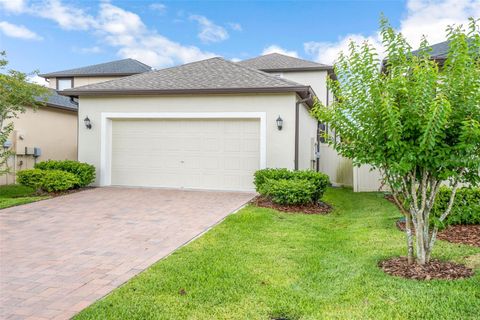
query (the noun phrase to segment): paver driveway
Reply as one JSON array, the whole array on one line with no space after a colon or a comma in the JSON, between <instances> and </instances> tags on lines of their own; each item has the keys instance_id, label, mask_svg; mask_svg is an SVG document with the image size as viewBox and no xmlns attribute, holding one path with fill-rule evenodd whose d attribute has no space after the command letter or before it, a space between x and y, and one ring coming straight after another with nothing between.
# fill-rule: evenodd
<instances>
[{"instance_id":1,"label":"paver driveway","mask_svg":"<svg viewBox=\"0 0 480 320\"><path fill-rule=\"evenodd\" d=\"M67 319L73 315L213 225L251 199L254 194L246 193L193 191L134 188L112 188L94 189L0 211L0 302L2 319Z\"/></svg>"}]
</instances>

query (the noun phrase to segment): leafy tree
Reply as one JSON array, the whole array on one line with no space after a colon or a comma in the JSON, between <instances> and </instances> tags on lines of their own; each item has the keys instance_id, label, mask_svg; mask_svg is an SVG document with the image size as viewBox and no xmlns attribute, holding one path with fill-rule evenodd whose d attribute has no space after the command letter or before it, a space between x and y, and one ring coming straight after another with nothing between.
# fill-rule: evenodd
<instances>
[{"instance_id":1,"label":"leafy tree","mask_svg":"<svg viewBox=\"0 0 480 320\"><path fill-rule=\"evenodd\" d=\"M8 172L7 162L13 151L3 148L4 143L7 141L14 128L13 122L8 120L18 117L19 114L25 112L27 106L35 109L44 104L49 93L48 89L33 83L27 81L28 74L13 70L6 70L7 64L6 55L5 51L1 51L0 54L0 169L0 174L4 174Z\"/></svg>"},{"instance_id":2,"label":"leafy tree","mask_svg":"<svg viewBox=\"0 0 480 320\"><path fill-rule=\"evenodd\" d=\"M355 165L369 164L383 173L385 182L391 189L395 200L406 218L406 230L409 262L413 264L415 247L417 263L424 264L429 262L439 226L451 212L457 188L463 183L478 185L480 169L480 36L478 20L471 19L466 31L463 27L448 27L449 52L445 61L434 61L430 55L430 48L424 37L418 53L414 53L402 34L395 32L386 19L381 19L381 35L386 57L382 63L373 47L367 42L361 45L350 44L348 54L341 54L335 66L336 80L329 80L329 86L337 99L329 108L317 102L312 112L318 119L329 123L342 139L329 141L339 154L352 159ZM444 183L450 184L452 191L448 206L437 220L431 214L440 186Z\"/></svg>"}]
</instances>

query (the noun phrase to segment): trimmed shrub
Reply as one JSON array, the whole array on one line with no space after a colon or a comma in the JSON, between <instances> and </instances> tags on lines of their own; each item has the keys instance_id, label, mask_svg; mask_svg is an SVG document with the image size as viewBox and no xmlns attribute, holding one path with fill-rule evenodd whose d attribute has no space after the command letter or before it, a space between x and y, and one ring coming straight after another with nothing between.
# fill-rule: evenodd
<instances>
[{"instance_id":1,"label":"trimmed shrub","mask_svg":"<svg viewBox=\"0 0 480 320\"><path fill-rule=\"evenodd\" d=\"M293 178L299 180L306 180L313 184L315 188L315 191L313 195L313 201L316 202L320 200L323 196L324 192L325 192L327 187L330 183L328 175L310 170L303 171L293 171L294 175Z\"/></svg>"},{"instance_id":2,"label":"trimmed shrub","mask_svg":"<svg viewBox=\"0 0 480 320\"><path fill-rule=\"evenodd\" d=\"M41 184L41 189L48 192L54 192L65 191L73 188L79 184L79 178L74 174L69 172L58 170L44 170L44 175Z\"/></svg>"},{"instance_id":3,"label":"trimmed shrub","mask_svg":"<svg viewBox=\"0 0 480 320\"><path fill-rule=\"evenodd\" d=\"M27 170L22 170L17 172L17 182L22 185L33 188L33 189L37 190L41 188L41 183L45 173L43 170L35 169L25 169Z\"/></svg>"},{"instance_id":4,"label":"trimmed shrub","mask_svg":"<svg viewBox=\"0 0 480 320\"><path fill-rule=\"evenodd\" d=\"M71 160L65 160L61 161L55 160L50 160L46 161L40 162L35 165L35 169L48 170L59 170L71 173L77 176L78 180L74 187L84 187L88 185L94 181L95 177L95 167L89 164Z\"/></svg>"},{"instance_id":5,"label":"trimmed shrub","mask_svg":"<svg viewBox=\"0 0 480 320\"><path fill-rule=\"evenodd\" d=\"M79 181L76 175L72 173L64 171L58 170L49 170L31 169L26 170L22 170L17 173L17 181L21 184L33 188L37 190L42 190L48 192L54 192L65 191L74 188L75 185L78 185Z\"/></svg>"},{"instance_id":6,"label":"trimmed shrub","mask_svg":"<svg viewBox=\"0 0 480 320\"><path fill-rule=\"evenodd\" d=\"M480 224L480 188L458 188L452 210L443 223L443 226L461 224ZM451 188L444 186L439 191L432 211L432 215L437 218L446 210L451 194Z\"/></svg>"},{"instance_id":7,"label":"trimmed shrub","mask_svg":"<svg viewBox=\"0 0 480 320\"><path fill-rule=\"evenodd\" d=\"M256 189L258 193L263 194L267 191L262 187L269 181L267 180L272 180L291 179L293 175L293 172L287 169L283 168L277 169L270 168L268 169L257 170L254 175L254 182Z\"/></svg>"},{"instance_id":8,"label":"trimmed shrub","mask_svg":"<svg viewBox=\"0 0 480 320\"><path fill-rule=\"evenodd\" d=\"M313 197L315 193L316 189L315 185L309 181L304 179L284 179L276 180L270 179L265 183L264 187L266 191L266 195L270 197L274 203L285 205L303 205L313 203L314 199Z\"/></svg>"},{"instance_id":9,"label":"trimmed shrub","mask_svg":"<svg viewBox=\"0 0 480 320\"><path fill-rule=\"evenodd\" d=\"M283 169L264 169L256 171L254 181L257 192L263 195L268 195L271 185L271 181L287 180L306 181L313 185L315 190L312 194L312 201L317 202L320 200L329 184L329 177L325 174L309 170L292 171L287 169L281 168Z\"/></svg>"}]
</instances>

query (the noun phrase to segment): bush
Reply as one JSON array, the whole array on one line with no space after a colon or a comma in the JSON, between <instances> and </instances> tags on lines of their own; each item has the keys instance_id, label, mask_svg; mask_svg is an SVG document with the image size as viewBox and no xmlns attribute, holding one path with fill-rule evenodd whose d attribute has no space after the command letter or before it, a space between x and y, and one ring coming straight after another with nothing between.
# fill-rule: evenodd
<instances>
[{"instance_id":1,"label":"bush","mask_svg":"<svg viewBox=\"0 0 480 320\"><path fill-rule=\"evenodd\" d=\"M320 200L329 184L329 177L325 174L309 170L292 171L287 169L281 168L283 169L263 169L255 172L254 184L255 184L257 192L263 195L268 195L271 185L270 181L292 180L311 183L315 189L312 194L312 201L316 202Z\"/></svg>"},{"instance_id":2,"label":"bush","mask_svg":"<svg viewBox=\"0 0 480 320\"><path fill-rule=\"evenodd\" d=\"M309 181L304 179L284 179L276 180L270 179L263 185L266 191L266 195L270 197L274 203L285 205L302 205L309 204L314 202L314 195L316 191L315 185Z\"/></svg>"},{"instance_id":3,"label":"bush","mask_svg":"<svg viewBox=\"0 0 480 320\"><path fill-rule=\"evenodd\" d=\"M443 226L461 224L480 224L480 188L459 188L457 191L453 207L449 215L443 223ZM438 194L432 211L432 215L438 218L444 212L447 207L451 193L451 188L445 186L440 189Z\"/></svg>"},{"instance_id":4,"label":"bush","mask_svg":"<svg viewBox=\"0 0 480 320\"><path fill-rule=\"evenodd\" d=\"M46 173L42 170L36 169L29 169L25 170L22 170L17 172L17 182L22 185L25 186L30 187L36 190L40 189L42 180L45 174Z\"/></svg>"},{"instance_id":5,"label":"bush","mask_svg":"<svg viewBox=\"0 0 480 320\"><path fill-rule=\"evenodd\" d=\"M270 168L271 169L264 169L256 171L254 175L254 182L256 189L258 193L263 194L267 191L262 187L269 181L267 180L272 180L291 179L293 175L293 171L283 168L278 169L274 169Z\"/></svg>"},{"instance_id":6,"label":"bush","mask_svg":"<svg viewBox=\"0 0 480 320\"><path fill-rule=\"evenodd\" d=\"M315 191L313 195L313 201L316 202L320 200L323 196L324 192L325 192L327 187L330 183L328 175L322 173L309 170L303 171L294 171L294 179L306 180L313 184L315 188Z\"/></svg>"},{"instance_id":7,"label":"bush","mask_svg":"<svg viewBox=\"0 0 480 320\"><path fill-rule=\"evenodd\" d=\"M88 185L94 181L95 177L95 167L89 164L71 160L65 160L61 161L55 160L50 160L46 161L40 162L35 165L35 169L48 170L59 170L71 173L78 177L78 182L74 187L84 187Z\"/></svg>"},{"instance_id":8,"label":"bush","mask_svg":"<svg viewBox=\"0 0 480 320\"><path fill-rule=\"evenodd\" d=\"M45 173L43 177L41 185L41 189L48 192L54 192L65 191L73 188L80 183L78 177L74 174L69 172L58 170L44 170Z\"/></svg>"},{"instance_id":9,"label":"bush","mask_svg":"<svg viewBox=\"0 0 480 320\"><path fill-rule=\"evenodd\" d=\"M49 170L31 169L26 170L22 170L17 173L17 181L21 184L33 188L37 190L42 190L48 192L54 192L65 191L71 189L75 186L79 184L79 180L77 176L72 173L64 171L58 170Z\"/></svg>"}]
</instances>

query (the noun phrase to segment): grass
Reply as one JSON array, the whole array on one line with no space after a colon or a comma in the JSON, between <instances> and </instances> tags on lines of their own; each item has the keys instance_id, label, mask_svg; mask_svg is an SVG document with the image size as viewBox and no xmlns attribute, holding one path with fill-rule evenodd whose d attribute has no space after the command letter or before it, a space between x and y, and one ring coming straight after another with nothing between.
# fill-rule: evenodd
<instances>
[{"instance_id":1,"label":"grass","mask_svg":"<svg viewBox=\"0 0 480 320\"><path fill-rule=\"evenodd\" d=\"M250 206L231 216L202 237L177 251L77 315L75 319L273 319L477 319L480 312L480 273L478 269L475 276L469 279L451 281L439 280L420 282L385 275L377 266L378 260L405 254L404 235L395 228L394 223L400 216L395 207L377 193L355 193L347 189L329 189L324 199L335 207L335 211L328 216L279 213L273 210ZM438 241L434 253L434 257L465 263L470 256L478 256L480 249Z\"/></svg>"},{"instance_id":2,"label":"grass","mask_svg":"<svg viewBox=\"0 0 480 320\"><path fill-rule=\"evenodd\" d=\"M0 209L6 208L19 205L33 202L49 198L49 196L39 196L35 194L35 190L31 188L25 186L19 185L5 185L0 187Z\"/></svg>"}]
</instances>

